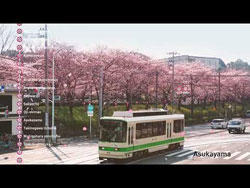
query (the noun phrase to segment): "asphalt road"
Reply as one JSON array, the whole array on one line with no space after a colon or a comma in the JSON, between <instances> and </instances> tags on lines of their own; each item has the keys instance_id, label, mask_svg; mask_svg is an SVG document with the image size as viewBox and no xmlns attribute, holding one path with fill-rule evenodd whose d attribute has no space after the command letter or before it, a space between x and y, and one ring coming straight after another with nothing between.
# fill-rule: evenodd
<instances>
[{"instance_id":1,"label":"asphalt road","mask_svg":"<svg viewBox=\"0 0 250 188\"><path fill-rule=\"evenodd\" d=\"M227 130L221 129L211 129L208 124L194 126L185 128L185 141L183 150L174 151L162 154L155 154L145 158L127 163L130 164L250 164L250 119L247 119L248 126L245 134L229 134ZM96 164L115 164L113 163L104 163L98 159L98 146L97 141L74 141L70 141L56 147L49 148L42 145L37 146L37 148L24 150L22 156L23 160L23 164ZM0 154L0 164L17 164L16 160L18 156L15 152ZM194 152L230 152L231 156L229 157L193 157Z\"/></svg>"},{"instance_id":2,"label":"asphalt road","mask_svg":"<svg viewBox=\"0 0 250 188\"><path fill-rule=\"evenodd\" d=\"M190 127L186 128L186 133L185 142L183 150L178 150L171 152L153 156L143 159L132 162L129 164L250 164L250 119L246 119L248 126L246 130L245 134L229 134L227 130L219 129L210 129L208 124L201 126ZM214 152L212 153L223 152L230 152L231 156L203 156L194 156L195 152L207 153Z\"/></svg>"}]
</instances>

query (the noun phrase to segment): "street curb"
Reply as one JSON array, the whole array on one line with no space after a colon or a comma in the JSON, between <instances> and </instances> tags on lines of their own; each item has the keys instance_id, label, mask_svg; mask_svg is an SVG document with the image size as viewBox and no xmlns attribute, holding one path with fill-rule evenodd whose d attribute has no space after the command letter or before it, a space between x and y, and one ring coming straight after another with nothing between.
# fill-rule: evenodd
<instances>
[{"instance_id":1,"label":"street curb","mask_svg":"<svg viewBox=\"0 0 250 188\"><path fill-rule=\"evenodd\" d=\"M190 138L199 136L203 136L208 135L220 133L228 130L226 129L212 133L207 133L193 136L186 137L186 138ZM248 127L250 126L250 125L245 126Z\"/></svg>"},{"instance_id":2,"label":"street curb","mask_svg":"<svg viewBox=\"0 0 250 188\"><path fill-rule=\"evenodd\" d=\"M203 136L208 135L220 133L225 131L224 129L223 131L219 131L211 133L207 133L193 136L188 136L190 137L187 136L186 138L190 138L199 136Z\"/></svg>"}]
</instances>

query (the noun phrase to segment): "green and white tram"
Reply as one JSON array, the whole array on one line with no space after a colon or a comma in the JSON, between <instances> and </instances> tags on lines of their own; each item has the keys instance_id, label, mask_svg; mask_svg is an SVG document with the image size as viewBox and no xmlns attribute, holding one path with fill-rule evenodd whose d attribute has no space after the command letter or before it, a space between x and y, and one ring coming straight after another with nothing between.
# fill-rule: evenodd
<instances>
[{"instance_id":1,"label":"green and white tram","mask_svg":"<svg viewBox=\"0 0 250 188\"><path fill-rule=\"evenodd\" d=\"M173 150L177 148L182 148L184 144L184 114L162 115L162 111L157 114L157 112L141 113L134 113L124 112L122 116L122 112L118 112L116 116L115 114L111 117L103 117L100 122L101 126L99 142L99 159L121 159L136 158L141 157L148 153L155 152L163 150ZM145 114L145 116L137 115L139 114Z\"/></svg>"}]
</instances>

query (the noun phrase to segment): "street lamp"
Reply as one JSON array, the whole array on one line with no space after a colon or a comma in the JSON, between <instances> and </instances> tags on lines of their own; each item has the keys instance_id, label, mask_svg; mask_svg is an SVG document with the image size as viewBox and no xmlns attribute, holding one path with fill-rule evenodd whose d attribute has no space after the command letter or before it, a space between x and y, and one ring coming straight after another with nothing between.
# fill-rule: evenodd
<instances>
[{"instance_id":1,"label":"street lamp","mask_svg":"<svg viewBox=\"0 0 250 188\"><path fill-rule=\"evenodd\" d=\"M159 73L157 69L156 74L156 82L155 95L155 107L157 110L158 100L158 79Z\"/></svg>"},{"instance_id":2,"label":"street lamp","mask_svg":"<svg viewBox=\"0 0 250 188\"><path fill-rule=\"evenodd\" d=\"M56 130L54 124L54 112L55 110L54 111L55 106L54 108L55 104L54 100L55 96L54 98L55 88L55 64L54 60L55 62L55 56L63 49L59 49L54 55L53 53L53 57L52 64L53 62L52 69L52 142L53 144L56 143Z\"/></svg>"},{"instance_id":3,"label":"street lamp","mask_svg":"<svg viewBox=\"0 0 250 188\"><path fill-rule=\"evenodd\" d=\"M175 91L174 86L174 77L175 71L174 70L175 66L174 68L175 64L175 60L174 62L175 55L180 54L176 52L170 52L166 54L171 55L172 55L172 88L171 101L172 115L174 111L174 94L175 92L174 89ZM171 62L171 59L170 60Z\"/></svg>"}]
</instances>

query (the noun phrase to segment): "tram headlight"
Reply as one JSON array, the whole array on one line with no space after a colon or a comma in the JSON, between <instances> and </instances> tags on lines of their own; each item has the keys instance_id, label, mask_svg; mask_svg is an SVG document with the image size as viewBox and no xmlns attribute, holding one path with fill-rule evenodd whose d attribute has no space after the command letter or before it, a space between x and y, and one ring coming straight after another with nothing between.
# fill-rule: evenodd
<instances>
[{"instance_id":1,"label":"tram headlight","mask_svg":"<svg viewBox=\"0 0 250 188\"><path fill-rule=\"evenodd\" d=\"M115 151L119 151L119 148L115 148Z\"/></svg>"}]
</instances>

